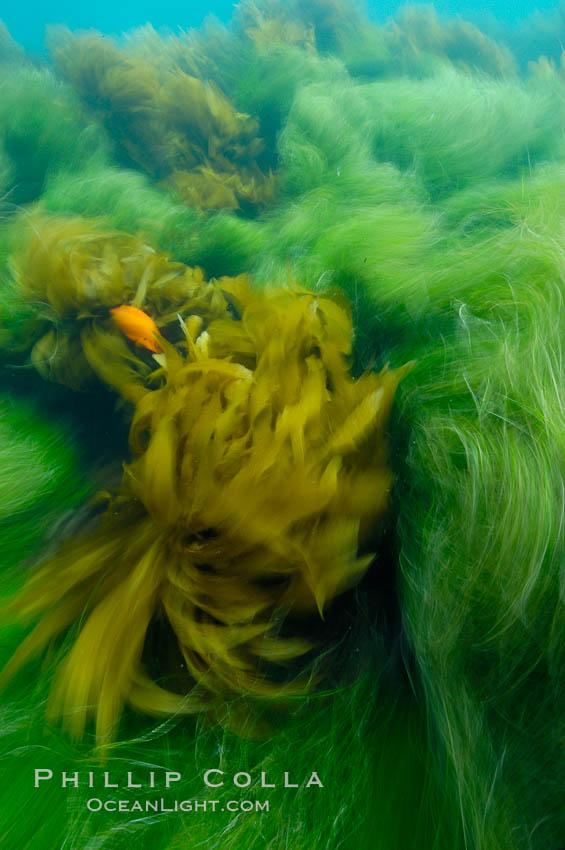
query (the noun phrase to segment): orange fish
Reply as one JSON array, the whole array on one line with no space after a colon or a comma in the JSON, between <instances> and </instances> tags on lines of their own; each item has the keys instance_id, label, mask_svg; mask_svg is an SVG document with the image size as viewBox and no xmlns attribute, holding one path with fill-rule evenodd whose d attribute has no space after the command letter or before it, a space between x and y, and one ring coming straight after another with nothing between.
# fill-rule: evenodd
<instances>
[{"instance_id":1,"label":"orange fish","mask_svg":"<svg viewBox=\"0 0 565 850\"><path fill-rule=\"evenodd\" d=\"M152 352L160 354L163 350L154 334L159 334L158 328L149 315L137 307L129 305L122 305L110 310L113 318L117 326L126 337L137 344L142 346Z\"/></svg>"}]
</instances>

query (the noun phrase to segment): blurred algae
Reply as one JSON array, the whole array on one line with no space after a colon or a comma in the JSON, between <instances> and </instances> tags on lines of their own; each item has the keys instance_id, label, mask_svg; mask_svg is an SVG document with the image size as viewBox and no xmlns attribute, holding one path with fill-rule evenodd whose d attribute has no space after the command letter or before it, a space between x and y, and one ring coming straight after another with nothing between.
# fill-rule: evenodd
<instances>
[{"instance_id":1,"label":"blurred algae","mask_svg":"<svg viewBox=\"0 0 565 850\"><path fill-rule=\"evenodd\" d=\"M156 715L212 710L221 718L221 701L235 693L282 699L295 691L304 693L311 685L269 673L313 648L305 625L294 635L290 617L321 615L335 597L361 578L374 556L359 554L386 508L392 477L387 467L383 430L402 369L366 374L353 382L346 359L351 349L351 322L344 307L304 291L253 291L242 277L205 284L199 274L172 264L127 235L103 233L81 220L37 219L30 230L28 251L13 262L24 295L45 299L62 318L71 313L84 324L77 352L67 347L46 357L53 330L35 344L31 357L39 372L72 385L81 348L91 369L135 405L130 435L133 459L98 531L65 547L32 575L13 607L20 619L41 619L3 671L6 678L80 617L83 627L60 666L52 689L51 715L60 715L75 737L82 736L87 718L94 714L99 744L114 736L123 703ZM167 316L176 310L183 338L175 345L160 337L166 360L155 375L130 351L116 329L97 327L93 313L131 295L136 303L153 307L166 335ZM166 674L157 685L141 662L146 633L155 616L163 618L176 637L186 673L173 679L169 658L160 659ZM135 296L130 281L139 276L137 262L143 269Z\"/></svg>"},{"instance_id":2,"label":"blurred algae","mask_svg":"<svg viewBox=\"0 0 565 850\"><path fill-rule=\"evenodd\" d=\"M52 53L56 68L104 125L126 163L135 164L156 180L173 187L183 201L202 208L236 209L243 203L253 206L269 204L274 194L273 174L264 174L257 162L264 145L257 135L258 125L252 117L238 112L212 81L204 81L177 68L160 74L158 65L139 59L97 34L74 36L64 29L52 33Z\"/></svg>"},{"instance_id":3,"label":"blurred algae","mask_svg":"<svg viewBox=\"0 0 565 850\"><path fill-rule=\"evenodd\" d=\"M58 80L49 69L8 64L0 67L0 78L2 82L2 97L0 103L0 128L1 150L10 174L10 180L2 200L12 208L35 200L41 195L50 176L62 172L80 173L80 170L94 163L107 165L108 142L99 128L86 120L80 104L71 91Z\"/></svg>"},{"instance_id":4,"label":"blurred algae","mask_svg":"<svg viewBox=\"0 0 565 850\"><path fill-rule=\"evenodd\" d=\"M146 308L156 315L161 326L178 325L178 315L196 311L205 319L222 316L227 308L225 299L212 285L205 282L201 271L171 261L167 254L158 252L139 237L117 231L109 231L95 221L77 217L46 217L37 212L24 218L18 232L22 244L12 255L10 263L15 286L23 299L35 304L36 328L30 360L42 376L75 388L83 387L93 377L92 370L101 371L124 390L127 375L134 382L136 372L147 373L148 366L133 356L122 337L114 331L109 310L127 301Z\"/></svg>"},{"instance_id":5,"label":"blurred algae","mask_svg":"<svg viewBox=\"0 0 565 850\"><path fill-rule=\"evenodd\" d=\"M425 69L425 60L435 57L444 59L459 69L469 72L480 71L494 77L512 76L516 71L516 62L510 50L487 36L477 27L471 23L460 18L442 19L436 13L432 5L416 4L402 7L394 18L390 31L387 35L387 47L401 70L419 71L417 62L421 61L421 70Z\"/></svg>"}]
</instances>

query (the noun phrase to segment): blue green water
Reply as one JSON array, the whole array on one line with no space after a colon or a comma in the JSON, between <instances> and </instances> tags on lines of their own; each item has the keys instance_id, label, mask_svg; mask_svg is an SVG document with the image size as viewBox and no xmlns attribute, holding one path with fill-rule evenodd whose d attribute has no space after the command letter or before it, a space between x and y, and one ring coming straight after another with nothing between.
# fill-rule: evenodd
<instances>
[{"instance_id":1,"label":"blue green water","mask_svg":"<svg viewBox=\"0 0 565 850\"><path fill-rule=\"evenodd\" d=\"M107 1L93 4L84 4L67 0L58 0L57 4L45 0L36 0L30 3L6 5L0 16L16 40L29 50L41 51L46 26L50 24L64 24L72 29L96 29L106 33L121 32L150 22L156 28L166 27L174 30L199 26L207 15L213 15L225 21L231 17L235 4L229 0L211 0L199 3L188 3L177 0L140 0L125 0L118 4ZM460 14L472 19L490 17L503 21L515 21L526 17L537 10L550 10L558 5L552 0L518 0L514 3L506 0L439 0L433 5L439 13L450 15ZM382 20L387 18L405 4L394 0L370 0L366 5L373 18Z\"/></svg>"}]
</instances>

